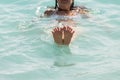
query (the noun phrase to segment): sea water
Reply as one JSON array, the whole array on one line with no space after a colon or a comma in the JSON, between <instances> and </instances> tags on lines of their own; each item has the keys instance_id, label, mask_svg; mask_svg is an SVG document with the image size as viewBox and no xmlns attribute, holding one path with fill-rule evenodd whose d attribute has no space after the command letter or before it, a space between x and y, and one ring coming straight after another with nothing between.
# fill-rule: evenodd
<instances>
[{"instance_id":1,"label":"sea water","mask_svg":"<svg viewBox=\"0 0 120 80\"><path fill-rule=\"evenodd\" d=\"M58 23L54 17L47 18L42 16L47 7L54 7L54 0L1 0L0 3L0 80L120 80L120 25L120 5L119 7L120 1L118 0L108 0L110 1L104 0L75 0L75 5L80 5L85 6L90 9L90 18L85 19L80 16L73 19L76 23L76 28L83 32L79 34L74 39L69 46L59 46L55 44L51 32L52 30Z\"/></svg>"}]
</instances>

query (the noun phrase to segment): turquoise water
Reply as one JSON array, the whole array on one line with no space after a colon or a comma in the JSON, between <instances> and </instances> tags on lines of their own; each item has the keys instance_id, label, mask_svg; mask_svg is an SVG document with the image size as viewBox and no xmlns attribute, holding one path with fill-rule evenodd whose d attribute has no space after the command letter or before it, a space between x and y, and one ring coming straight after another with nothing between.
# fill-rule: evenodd
<instances>
[{"instance_id":1,"label":"turquoise water","mask_svg":"<svg viewBox=\"0 0 120 80\"><path fill-rule=\"evenodd\" d=\"M102 0L75 0L75 5L84 5L91 9L90 16L92 17L88 19L81 18L80 16L74 19L76 22L76 29L80 29L83 33L78 34L74 41L71 43L69 47L63 46L58 46L54 44L52 36L51 31L56 24L57 26L57 21L53 18L39 18L38 16L42 15L45 10L48 6L54 6L54 0L18 0L20 1L12 0L1 0L0 3L0 80L120 80L120 33L119 35L120 29L120 5L119 7L120 1L118 0L108 0L110 1ZM40 8L39 12L37 8Z\"/></svg>"}]
</instances>

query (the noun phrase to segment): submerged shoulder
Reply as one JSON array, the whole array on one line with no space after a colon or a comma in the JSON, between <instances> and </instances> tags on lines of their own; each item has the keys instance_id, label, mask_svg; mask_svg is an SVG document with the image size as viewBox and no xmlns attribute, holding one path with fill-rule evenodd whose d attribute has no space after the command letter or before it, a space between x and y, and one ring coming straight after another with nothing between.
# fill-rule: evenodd
<instances>
[{"instance_id":1,"label":"submerged shoulder","mask_svg":"<svg viewBox=\"0 0 120 80\"><path fill-rule=\"evenodd\" d=\"M81 14L81 17L84 18L90 18L89 12L90 12L89 8L88 8L84 6L75 6L74 9L78 14Z\"/></svg>"},{"instance_id":2,"label":"submerged shoulder","mask_svg":"<svg viewBox=\"0 0 120 80\"><path fill-rule=\"evenodd\" d=\"M50 16L54 14L55 10L51 10L53 9L49 10L46 10L44 13L45 16Z\"/></svg>"},{"instance_id":3,"label":"submerged shoulder","mask_svg":"<svg viewBox=\"0 0 120 80\"><path fill-rule=\"evenodd\" d=\"M88 8L84 6L75 6L74 9L76 11L80 14L88 14L89 12Z\"/></svg>"}]
</instances>

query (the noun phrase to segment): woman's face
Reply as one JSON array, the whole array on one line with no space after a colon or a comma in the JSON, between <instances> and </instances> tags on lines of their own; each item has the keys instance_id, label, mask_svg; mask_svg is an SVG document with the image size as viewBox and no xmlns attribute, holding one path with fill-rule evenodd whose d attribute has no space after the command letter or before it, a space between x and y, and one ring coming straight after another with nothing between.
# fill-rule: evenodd
<instances>
[{"instance_id":1,"label":"woman's face","mask_svg":"<svg viewBox=\"0 0 120 80\"><path fill-rule=\"evenodd\" d=\"M67 10L70 9L71 3L72 5L73 0L58 0L58 4L59 8Z\"/></svg>"}]
</instances>

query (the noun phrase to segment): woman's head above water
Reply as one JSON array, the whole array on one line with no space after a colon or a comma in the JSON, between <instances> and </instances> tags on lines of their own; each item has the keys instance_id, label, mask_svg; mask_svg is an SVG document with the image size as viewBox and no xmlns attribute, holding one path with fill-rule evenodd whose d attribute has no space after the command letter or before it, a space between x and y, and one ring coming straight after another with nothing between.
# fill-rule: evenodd
<instances>
[{"instance_id":1,"label":"woman's head above water","mask_svg":"<svg viewBox=\"0 0 120 80\"><path fill-rule=\"evenodd\" d=\"M86 14L89 12L85 10L88 8L81 6L82 7L78 6L74 6L74 0L55 0L55 9L46 10L45 13L44 11L45 16L58 15L71 16L73 16L79 14Z\"/></svg>"},{"instance_id":2,"label":"woman's head above water","mask_svg":"<svg viewBox=\"0 0 120 80\"><path fill-rule=\"evenodd\" d=\"M55 10L57 8L63 10L72 10L72 9L74 5L74 0L55 0Z\"/></svg>"}]
</instances>

